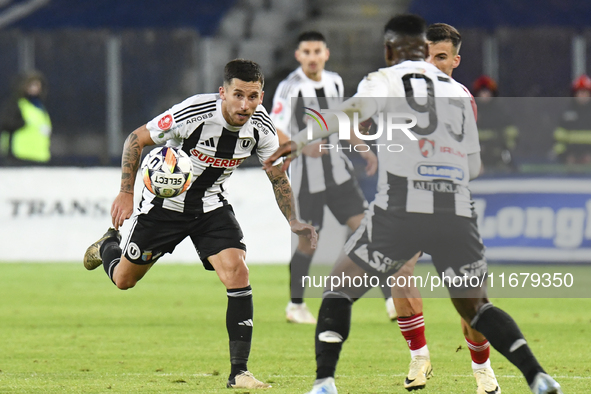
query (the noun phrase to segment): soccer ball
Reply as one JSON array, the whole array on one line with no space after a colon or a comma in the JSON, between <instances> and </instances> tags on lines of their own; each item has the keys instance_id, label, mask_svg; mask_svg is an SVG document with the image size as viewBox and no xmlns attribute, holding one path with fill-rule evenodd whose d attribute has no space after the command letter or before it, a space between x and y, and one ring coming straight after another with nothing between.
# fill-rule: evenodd
<instances>
[{"instance_id":1,"label":"soccer ball","mask_svg":"<svg viewBox=\"0 0 591 394\"><path fill-rule=\"evenodd\" d=\"M179 149L172 147L159 147L152 150L143 160L142 165L143 180L146 187L149 191L158 197L165 198L169 198L177 196L185 192L191 183L192 177L192 167L191 160L185 152Z\"/></svg>"}]
</instances>

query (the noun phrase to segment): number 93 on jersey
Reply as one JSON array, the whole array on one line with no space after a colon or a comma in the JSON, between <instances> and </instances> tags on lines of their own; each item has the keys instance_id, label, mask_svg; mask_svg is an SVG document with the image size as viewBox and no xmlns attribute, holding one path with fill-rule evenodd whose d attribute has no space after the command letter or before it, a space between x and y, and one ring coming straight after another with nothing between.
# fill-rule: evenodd
<instances>
[{"instance_id":1,"label":"number 93 on jersey","mask_svg":"<svg viewBox=\"0 0 591 394\"><path fill-rule=\"evenodd\" d=\"M158 197L165 198L175 197L185 192L191 183L192 177L192 167L191 160L185 152L177 148L164 146L153 149L143 160L141 168L144 184L149 191Z\"/></svg>"}]
</instances>

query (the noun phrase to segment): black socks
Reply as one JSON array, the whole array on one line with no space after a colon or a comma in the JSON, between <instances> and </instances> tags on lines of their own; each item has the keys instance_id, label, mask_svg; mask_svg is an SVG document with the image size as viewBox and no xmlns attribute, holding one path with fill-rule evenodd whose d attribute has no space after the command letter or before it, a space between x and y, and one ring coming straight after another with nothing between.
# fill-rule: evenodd
<instances>
[{"instance_id":1,"label":"black socks","mask_svg":"<svg viewBox=\"0 0 591 394\"><path fill-rule=\"evenodd\" d=\"M253 327L253 311L252 290L250 286L242 288L227 290L228 302L226 318L226 325L229 337L230 359L232 365L229 379L231 380L238 374L243 371L247 371L247 364L250 352Z\"/></svg>"},{"instance_id":2,"label":"black socks","mask_svg":"<svg viewBox=\"0 0 591 394\"><path fill-rule=\"evenodd\" d=\"M537 373L544 371L533 354L516 323L511 316L502 310L490 304L485 304L478 312L478 313L471 323L472 327L479 331L487 338L491 345L519 369L527 380L528 385L531 385Z\"/></svg>"},{"instance_id":3,"label":"black socks","mask_svg":"<svg viewBox=\"0 0 591 394\"><path fill-rule=\"evenodd\" d=\"M303 299L304 291L302 277L308 275L312 257L303 253L298 250L296 250L290 262L290 286L291 302L294 303L299 304L303 303Z\"/></svg>"},{"instance_id":4,"label":"black socks","mask_svg":"<svg viewBox=\"0 0 591 394\"><path fill-rule=\"evenodd\" d=\"M118 240L114 239L106 239L101 246L99 251L103 264L104 270L114 284L113 275L114 269L120 261L122 253Z\"/></svg>"},{"instance_id":5,"label":"black socks","mask_svg":"<svg viewBox=\"0 0 591 394\"><path fill-rule=\"evenodd\" d=\"M344 295L336 293L328 293L323 300L320 308L316 330L316 336L315 340L316 354L317 372L316 380L334 376L341 349L344 342L348 338L351 322L351 317L352 301ZM332 296L337 298L328 298Z\"/></svg>"}]
</instances>

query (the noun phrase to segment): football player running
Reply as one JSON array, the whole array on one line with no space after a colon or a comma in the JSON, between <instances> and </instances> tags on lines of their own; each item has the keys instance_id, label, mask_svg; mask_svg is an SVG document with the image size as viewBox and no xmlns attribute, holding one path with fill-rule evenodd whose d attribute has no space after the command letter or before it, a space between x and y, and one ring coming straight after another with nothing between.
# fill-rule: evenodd
<instances>
[{"instance_id":1,"label":"football player running","mask_svg":"<svg viewBox=\"0 0 591 394\"><path fill-rule=\"evenodd\" d=\"M408 375L405 379L404 385L408 389L424 387L428 376L426 372L432 369L430 361L430 356L425 335L425 328L422 299L417 288L392 287L393 298L398 317L399 326L411 353L411 361ZM429 55L426 60L451 78L454 69L458 67L461 59L459 53L461 45L461 35L454 27L443 23L437 23L429 26L426 35L429 48ZM463 333L472 358L472 367L477 386L477 394L500 394L501 390L490 363L490 345L487 339L480 333L471 327L464 319L460 319ZM406 264L397 274L409 276L413 274L414 265ZM476 117L476 104L471 96L471 101ZM386 41L386 56L389 52L388 47L390 42ZM470 94L467 88L462 86L466 93ZM388 26L386 26L386 34L388 34ZM386 62L389 63L387 55Z\"/></svg>"},{"instance_id":2,"label":"football player running","mask_svg":"<svg viewBox=\"0 0 591 394\"><path fill-rule=\"evenodd\" d=\"M231 370L226 387L253 389L271 387L252 376L247 367L253 330L253 301L242 231L226 198L228 194L224 183L244 159L256 153L262 164L278 147L277 133L262 104L264 79L258 64L248 60L236 59L225 65L223 86L219 88L219 94L198 94L187 99L132 132L125 141L122 158L121 188L111 207L112 228L88 248L84 257L84 266L90 271L102 265L110 280L122 291L134 287L163 254L172 252L183 239L190 237L206 270L214 270L226 288L228 300L226 318L229 343ZM155 144L173 146L181 149L191 157L193 170L193 182L186 192L176 197L165 199L156 196L144 187L141 201L133 218L132 228L123 248L119 246L121 239L118 229L132 214L135 181L143 148ZM271 165L267 170L280 209L294 233L307 238L313 249L318 241L314 228L297 220L289 180L279 167Z\"/></svg>"},{"instance_id":3,"label":"football player running","mask_svg":"<svg viewBox=\"0 0 591 394\"><path fill-rule=\"evenodd\" d=\"M316 327L316 380L310 394L337 393L334 377L341 350L350 330L352 304L367 291L368 287L350 286L365 275L380 276L395 274L405 262L423 252L430 254L437 271L447 287L453 304L462 318L489 340L491 345L518 368L534 394L561 394L560 385L546 373L536 359L513 318L490 302L487 296L486 285L487 265L467 182L479 175L480 168L479 145L476 124L469 96L459 84L425 60L428 50L425 36L427 28L423 19L415 15L398 15L389 22L393 66L371 73L360 83L355 97L344 102L340 108L351 120L363 121L378 113L410 118L411 122L397 123L401 129L381 135L390 139L382 142L398 143L405 148L396 154L383 150L378 154L379 170L378 191L361 225L345 244L345 253L335 264L331 276L353 278L350 282L343 281L340 286L325 289ZM307 142L308 133L304 131L282 146L267 162L293 151L292 156L297 155ZM312 140L340 130L337 116L326 116L327 128L313 127ZM421 154L418 140L428 138L435 146L446 147L443 157ZM460 276L467 266L472 268L466 276ZM482 278L475 287L472 278ZM419 115L423 121L419 127L417 120Z\"/></svg>"}]
</instances>

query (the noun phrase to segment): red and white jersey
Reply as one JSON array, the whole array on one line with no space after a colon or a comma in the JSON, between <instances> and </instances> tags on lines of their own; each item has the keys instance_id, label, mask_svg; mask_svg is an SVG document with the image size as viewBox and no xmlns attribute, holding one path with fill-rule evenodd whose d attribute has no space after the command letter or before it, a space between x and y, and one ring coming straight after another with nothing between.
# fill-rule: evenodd
<instances>
[{"instance_id":1,"label":"red and white jersey","mask_svg":"<svg viewBox=\"0 0 591 394\"><path fill-rule=\"evenodd\" d=\"M406 61L391 67L382 69L368 75L358 86L357 97L375 97L385 125L387 114L413 114L417 120L416 126L409 129L418 141L412 140L400 130L394 130L389 139L385 130L378 142L384 146L378 151L379 165L378 191L374 204L386 210L426 213L454 213L461 216L472 217L472 203L468 186L469 178L468 155L479 152L480 148L474 112L470 101L471 95L458 83L439 70L433 65L424 61ZM402 145L403 151L397 152L389 151L386 146ZM395 123L406 123L406 119Z\"/></svg>"},{"instance_id":2,"label":"red and white jersey","mask_svg":"<svg viewBox=\"0 0 591 394\"><path fill-rule=\"evenodd\" d=\"M319 81L312 80L306 76L300 66L278 85L274 96L271 117L277 128L289 136L294 135L306 127L306 108L311 108L318 111L335 107L342 102L344 91L342 78L336 73L323 70ZM306 186L310 193L317 193L325 190L327 186L339 185L350 179L353 166L343 151L329 150L329 154L314 158L308 156L304 156L293 161L290 168L292 183L295 192L298 193L304 179L308 181ZM329 144L336 146L340 143L337 135L331 135L327 137Z\"/></svg>"},{"instance_id":3,"label":"red and white jersey","mask_svg":"<svg viewBox=\"0 0 591 394\"><path fill-rule=\"evenodd\" d=\"M147 123L147 128L153 141L158 145L166 145L180 148L191 157L193 172L193 179L188 191L174 198L158 198L144 187L139 211L144 213L156 207L193 214L204 212L208 212L227 204L227 191L223 184L239 165L249 156L256 153L261 164L274 153L279 146L275 128L263 106L259 105L249 121L245 125L238 127L228 124L224 118L221 109L222 101L218 94L200 94L191 97L176 105Z\"/></svg>"}]
</instances>

